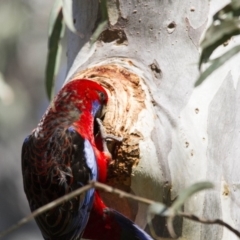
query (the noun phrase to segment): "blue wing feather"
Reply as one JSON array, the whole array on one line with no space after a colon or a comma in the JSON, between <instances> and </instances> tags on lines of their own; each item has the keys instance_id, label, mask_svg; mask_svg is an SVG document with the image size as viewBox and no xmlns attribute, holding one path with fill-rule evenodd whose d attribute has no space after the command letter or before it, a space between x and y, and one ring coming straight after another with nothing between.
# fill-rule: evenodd
<instances>
[{"instance_id":1,"label":"blue wing feather","mask_svg":"<svg viewBox=\"0 0 240 240\"><path fill-rule=\"evenodd\" d=\"M150 236L143 230L133 222L129 219L120 213L113 209L108 209L110 208L106 209L106 213L108 214L115 219L120 226L121 228L121 239L124 240L126 239L131 240L152 240L154 239Z\"/></svg>"}]
</instances>

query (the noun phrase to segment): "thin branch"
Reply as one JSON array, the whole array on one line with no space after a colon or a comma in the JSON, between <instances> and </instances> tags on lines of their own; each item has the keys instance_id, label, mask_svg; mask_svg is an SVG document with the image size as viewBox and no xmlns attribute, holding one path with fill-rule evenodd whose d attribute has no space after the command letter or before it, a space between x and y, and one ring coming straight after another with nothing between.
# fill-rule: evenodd
<instances>
[{"instance_id":1,"label":"thin branch","mask_svg":"<svg viewBox=\"0 0 240 240\"><path fill-rule=\"evenodd\" d=\"M10 227L4 231L0 232L0 238L4 237L5 236L25 224L32 220L34 218L51 209L59 205L64 202L69 200L92 188L97 188L105 190L105 191L117 194L120 197L130 198L136 201L149 205L155 202L153 201L132 195L104 184L97 182L92 181L87 185L57 199L39 208L26 217L22 219L18 222Z\"/></svg>"},{"instance_id":2,"label":"thin branch","mask_svg":"<svg viewBox=\"0 0 240 240\"><path fill-rule=\"evenodd\" d=\"M116 194L120 197L122 198L123 197L135 200L136 201L149 205L150 205L157 202L144 198L133 195L122 191L104 184L97 182L92 182L93 186L96 188L98 188L106 191L112 193ZM234 233L239 237L240 237L240 232L232 227L228 224L222 220L218 219L214 219L212 220L208 219L204 219L192 214L184 212L179 212L175 214L177 215L197 222L204 224L217 224L225 227ZM176 236L173 229L170 225L170 229L173 230L171 233L172 236ZM167 211L168 209L164 210Z\"/></svg>"},{"instance_id":3,"label":"thin branch","mask_svg":"<svg viewBox=\"0 0 240 240\"><path fill-rule=\"evenodd\" d=\"M180 211L179 216L181 216L185 218L189 219L193 221L199 222L203 224L217 224L225 227L234 233L240 238L240 232L222 220L218 219L213 219L213 220L201 218L193 214L182 212L181 213Z\"/></svg>"},{"instance_id":4,"label":"thin branch","mask_svg":"<svg viewBox=\"0 0 240 240\"><path fill-rule=\"evenodd\" d=\"M33 212L33 213L22 219L17 223L6 230L1 232L0 233L0 239L28 222L34 218L47 211L59 205L64 202L69 200L92 188L96 188L101 189L108 192L113 193L117 195L121 198L127 198L132 199L138 202L149 205L153 204L157 202L141 197L136 196L117 189L102 183L96 182L90 182L89 184L83 187L78 189L73 192L66 195L58 199L47 204ZM183 212L177 212L176 215L198 222L205 224L217 224L223 226L227 228L234 233L239 237L240 237L240 232L235 229L228 224L223 221L219 219L216 219L212 220L200 218L192 214L187 213Z\"/></svg>"},{"instance_id":5,"label":"thin branch","mask_svg":"<svg viewBox=\"0 0 240 240\"><path fill-rule=\"evenodd\" d=\"M147 205L152 205L150 204L157 203L155 201L145 198L133 195L134 194L130 194L118 189L112 187L105 184L104 184L97 182L93 182L95 181L91 182L92 186L96 188L101 189L107 192L112 193L113 193L119 196L119 198L125 198L132 199L136 201Z\"/></svg>"},{"instance_id":6,"label":"thin branch","mask_svg":"<svg viewBox=\"0 0 240 240\"><path fill-rule=\"evenodd\" d=\"M84 192L85 192L93 187L91 183L87 185L59 198L39 208L26 217L22 219L18 222L10 227L4 231L0 232L0 238L1 238L12 232L30 221L34 218L47 211L59 205L64 202L69 200L79 195Z\"/></svg>"}]
</instances>

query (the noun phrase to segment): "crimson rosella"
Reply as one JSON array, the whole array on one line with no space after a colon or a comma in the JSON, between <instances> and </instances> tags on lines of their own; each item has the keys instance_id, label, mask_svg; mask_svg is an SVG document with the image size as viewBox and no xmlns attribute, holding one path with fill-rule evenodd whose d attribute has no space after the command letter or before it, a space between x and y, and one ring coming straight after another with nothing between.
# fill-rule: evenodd
<instances>
[{"instance_id":1,"label":"crimson rosella","mask_svg":"<svg viewBox=\"0 0 240 240\"><path fill-rule=\"evenodd\" d=\"M22 168L24 188L30 206L31 212L46 204L83 186L92 180L106 182L107 170L108 162L111 156L106 150L106 137L96 133L97 125L100 130L103 126L98 118L101 117L103 107L107 104L108 98L106 91L101 85L92 81L84 79L80 79L71 81L64 86L57 95L43 116L39 124L25 140L22 149ZM135 239L145 240L152 239L136 225L124 216L112 209L108 209L103 202L99 193L97 190L92 189L36 217L36 221L45 240L76 240L82 237L98 240L106 240ZM126 235L132 238L121 238Z\"/></svg>"},{"instance_id":2,"label":"crimson rosella","mask_svg":"<svg viewBox=\"0 0 240 240\"><path fill-rule=\"evenodd\" d=\"M103 107L107 102L107 94L103 87L92 81L82 79L72 81L65 85L57 95L43 116L39 124L25 140L22 149L22 168L24 188L31 210L32 211L52 201L85 185L91 180L97 180L98 175L104 179L106 174L106 159L104 159L104 154L98 153L94 141L94 119L99 116ZM58 206L36 218L36 221L45 239L57 239L61 240L79 239L87 223L94 198L94 190L92 189L84 194ZM103 173L98 174L101 170L103 167ZM96 161L96 155L100 155Z\"/></svg>"}]
</instances>

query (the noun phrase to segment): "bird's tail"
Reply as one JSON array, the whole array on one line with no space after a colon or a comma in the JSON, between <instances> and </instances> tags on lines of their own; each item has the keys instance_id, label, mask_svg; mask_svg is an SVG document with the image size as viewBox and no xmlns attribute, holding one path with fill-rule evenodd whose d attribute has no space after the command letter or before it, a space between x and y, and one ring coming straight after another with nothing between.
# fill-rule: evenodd
<instances>
[{"instance_id":1,"label":"bird's tail","mask_svg":"<svg viewBox=\"0 0 240 240\"><path fill-rule=\"evenodd\" d=\"M124 240L126 239L131 240L152 240L154 239L150 236L142 229L129 219L120 213L113 209L107 208L104 211L107 216L111 219L113 219L118 223L121 228L121 239Z\"/></svg>"}]
</instances>

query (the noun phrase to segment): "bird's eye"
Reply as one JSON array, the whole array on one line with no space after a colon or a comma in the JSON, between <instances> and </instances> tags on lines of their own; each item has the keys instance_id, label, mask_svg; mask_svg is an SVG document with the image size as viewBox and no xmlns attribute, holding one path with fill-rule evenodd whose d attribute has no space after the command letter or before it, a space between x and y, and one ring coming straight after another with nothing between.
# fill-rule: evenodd
<instances>
[{"instance_id":1,"label":"bird's eye","mask_svg":"<svg viewBox=\"0 0 240 240\"><path fill-rule=\"evenodd\" d=\"M105 93L101 92L102 91L97 91L97 92L99 96L100 102L102 103L106 102L107 97L106 97Z\"/></svg>"}]
</instances>

